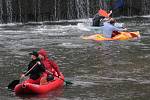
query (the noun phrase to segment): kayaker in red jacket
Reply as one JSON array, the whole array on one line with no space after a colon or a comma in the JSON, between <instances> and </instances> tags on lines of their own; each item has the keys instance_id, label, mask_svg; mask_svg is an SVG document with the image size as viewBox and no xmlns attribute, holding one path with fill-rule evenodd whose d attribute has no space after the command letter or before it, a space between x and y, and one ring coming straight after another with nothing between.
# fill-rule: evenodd
<instances>
[{"instance_id":1,"label":"kayaker in red jacket","mask_svg":"<svg viewBox=\"0 0 150 100\"><path fill-rule=\"evenodd\" d=\"M54 61L49 59L46 51L42 48L43 49L41 49L38 51L39 57L40 58L43 65L45 66L47 73L48 74L52 73L52 74L56 76L60 76L61 74L59 68L59 67Z\"/></svg>"}]
</instances>

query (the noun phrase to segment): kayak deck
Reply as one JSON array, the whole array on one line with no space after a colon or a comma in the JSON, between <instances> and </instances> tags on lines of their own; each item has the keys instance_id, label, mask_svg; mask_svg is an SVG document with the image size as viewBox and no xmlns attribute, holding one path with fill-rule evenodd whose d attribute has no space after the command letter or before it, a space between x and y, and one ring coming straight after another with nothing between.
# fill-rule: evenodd
<instances>
[{"instance_id":1,"label":"kayak deck","mask_svg":"<svg viewBox=\"0 0 150 100\"><path fill-rule=\"evenodd\" d=\"M87 40L101 41L106 41L119 40L131 40L136 38L140 38L140 34L138 30L137 32L119 32L121 33L111 38L107 38L105 37L101 34L96 34L88 36L81 36L82 39Z\"/></svg>"}]
</instances>

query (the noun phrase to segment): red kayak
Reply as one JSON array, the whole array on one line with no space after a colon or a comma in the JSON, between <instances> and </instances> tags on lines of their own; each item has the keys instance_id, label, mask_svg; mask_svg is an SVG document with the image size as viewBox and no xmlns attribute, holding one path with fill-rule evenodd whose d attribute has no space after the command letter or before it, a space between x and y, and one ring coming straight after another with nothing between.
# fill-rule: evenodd
<instances>
[{"instance_id":1,"label":"red kayak","mask_svg":"<svg viewBox=\"0 0 150 100\"><path fill-rule=\"evenodd\" d=\"M41 94L49 92L53 90L55 90L63 86L64 84L64 77L61 73L61 79L57 77L54 77L54 80L50 81L48 84L44 85L35 84L29 83L21 83L17 85L16 86L14 90L16 94Z\"/></svg>"}]
</instances>

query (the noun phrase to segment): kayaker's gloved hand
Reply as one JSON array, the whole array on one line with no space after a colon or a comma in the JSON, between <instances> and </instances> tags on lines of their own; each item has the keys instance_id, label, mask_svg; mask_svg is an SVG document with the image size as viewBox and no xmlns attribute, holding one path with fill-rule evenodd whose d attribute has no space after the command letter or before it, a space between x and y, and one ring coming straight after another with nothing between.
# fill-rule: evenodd
<instances>
[{"instance_id":1,"label":"kayaker's gloved hand","mask_svg":"<svg viewBox=\"0 0 150 100\"><path fill-rule=\"evenodd\" d=\"M125 31L128 29L126 28L122 29Z\"/></svg>"},{"instance_id":2,"label":"kayaker's gloved hand","mask_svg":"<svg viewBox=\"0 0 150 100\"><path fill-rule=\"evenodd\" d=\"M21 77L21 79L25 77L25 74L22 74Z\"/></svg>"},{"instance_id":3,"label":"kayaker's gloved hand","mask_svg":"<svg viewBox=\"0 0 150 100\"><path fill-rule=\"evenodd\" d=\"M41 65L41 62L38 61L37 64L40 65Z\"/></svg>"},{"instance_id":4,"label":"kayaker's gloved hand","mask_svg":"<svg viewBox=\"0 0 150 100\"><path fill-rule=\"evenodd\" d=\"M59 75L56 77L61 78L61 76Z\"/></svg>"}]
</instances>

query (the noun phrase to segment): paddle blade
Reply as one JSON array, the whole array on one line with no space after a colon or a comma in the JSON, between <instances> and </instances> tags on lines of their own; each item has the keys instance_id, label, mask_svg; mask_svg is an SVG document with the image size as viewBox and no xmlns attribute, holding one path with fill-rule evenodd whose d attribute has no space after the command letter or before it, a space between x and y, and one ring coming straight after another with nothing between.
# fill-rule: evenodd
<instances>
[{"instance_id":1,"label":"paddle blade","mask_svg":"<svg viewBox=\"0 0 150 100\"><path fill-rule=\"evenodd\" d=\"M104 10L100 9L98 12L101 16L108 17L109 17L109 14Z\"/></svg>"},{"instance_id":2,"label":"paddle blade","mask_svg":"<svg viewBox=\"0 0 150 100\"><path fill-rule=\"evenodd\" d=\"M7 86L8 88L9 89L14 90L15 86L20 83L20 80L14 80Z\"/></svg>"},{"instance_id":3,"label":"paddle blade","mask_svg":"<svg viewBox=\"0 0 150 100\"><path fill-rule=\"evenodd\" d=\"M68 81L63 81L67 84L65 85L69 85L74 84L72 82Z\"/></svg>"}]
</instances>

